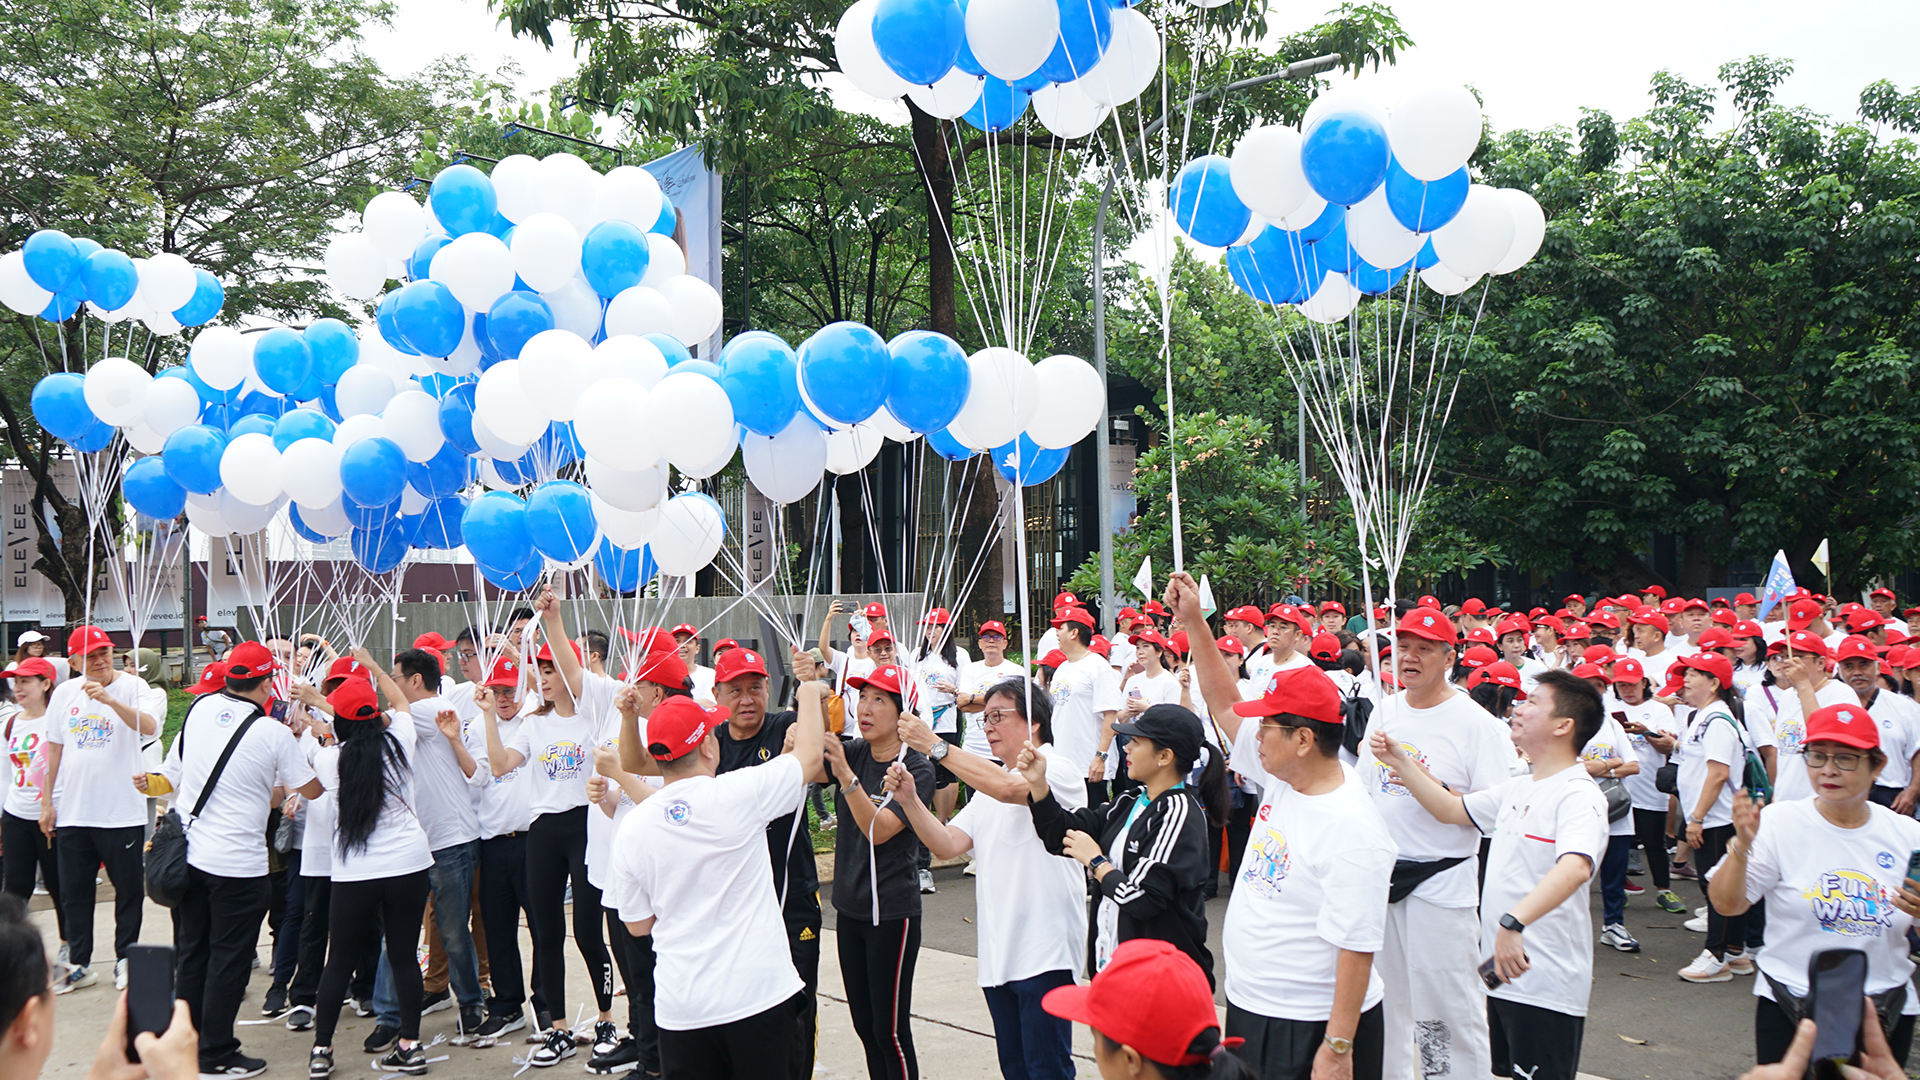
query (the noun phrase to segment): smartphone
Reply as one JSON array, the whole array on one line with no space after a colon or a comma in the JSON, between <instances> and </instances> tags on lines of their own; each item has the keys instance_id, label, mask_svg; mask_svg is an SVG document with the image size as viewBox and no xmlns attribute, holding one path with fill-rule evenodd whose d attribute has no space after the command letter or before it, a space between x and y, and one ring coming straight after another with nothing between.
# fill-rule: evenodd
<instances>
[{"instance_id":1,"label":"smartphone","mask_svg":"<svg viewBox=\"0 0 1920 1080\"><path fill-rule=\"evenodd\" d=\"M1484 983L1489 990L1499 989L1503 981L1497 973L1494 959L1490 957L1479 966L1478 971Z\"/></svg>"},{"instance_id":2,"label":"smartphone","mask_svg":"<svg viewBox=\"0 0 1920 1080\"><path fill-rule=\"evenodd\" d=\"M166 945L133 944L127 951L127 1035L126 1055L129 1063L139 1063L140 1059L134 1045L135 1038L140 1032L163 1033L170 1027L174 1005L174 948Z\"/></svg>"},{"instance_id":3,"label":"smartphone","mask_svg":"<svg viewBox=\"0 0 1920 1080\"><path fill-rule=\"evenodd\" d=\"M1906 877L1920 883L1920 849L1911 852Z\"/></svg>"},{"instance_id":4,"label":"smartphone","mask_svg":"<svg viewBox=\"0 0 1920 1080\"><path fill-rule=\"evenodd\" d=\"M1806 1014L1816 1022L1817 1030L1812 1056L1811 1075L1823 1078L1840 1076L1838 1064L1857 1062L1857 1047L1863 1014L1862 1002L1868 966L1866 954L1858 949L1831 949L1816 953L1809 961Z\"/></svg>"}]
</instances>

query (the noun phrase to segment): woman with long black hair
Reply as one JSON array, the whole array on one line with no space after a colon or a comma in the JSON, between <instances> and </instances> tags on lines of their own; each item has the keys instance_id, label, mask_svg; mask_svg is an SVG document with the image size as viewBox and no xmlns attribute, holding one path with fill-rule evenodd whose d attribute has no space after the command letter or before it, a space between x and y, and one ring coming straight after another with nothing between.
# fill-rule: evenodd
<instances>
[{"instance_id":1,"label":"woman with long black hair","mask_svg":"<svg viewBox=\"0 0 1920 1080\"><path fill-rule=\"evenodd\" d=\"M416 814L412 761L415 728L410 721L390 726L389 716L381 712L371 683L350 677L329 698L338 745L322 749L316 756L316 771L323 787L334 796L336 811L329 918L330 949L317 994L314 1044L309 1059L309 1080L326 1080L334 1071L333 1039L346 992L356 964L384 932L400 1014L399 1035L396 1046L374 1064L379 1071L421 1076L429 1070L418 1032L424 992L419 966L413 962L429 890L428 871L433 862L427 835ZM442 729L459 727L458 716L447 710L436 718Z\"/></svg>"}]
</instances>

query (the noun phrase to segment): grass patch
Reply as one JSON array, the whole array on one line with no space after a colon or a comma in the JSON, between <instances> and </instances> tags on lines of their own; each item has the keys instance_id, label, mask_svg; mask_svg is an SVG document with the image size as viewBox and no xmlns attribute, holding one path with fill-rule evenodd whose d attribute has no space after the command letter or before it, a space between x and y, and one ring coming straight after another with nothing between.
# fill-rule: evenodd
<instances>
[{"instance_id":1,"label":"grass patch","mask_svg":"<svg viewBox=\"0 0 1920 1080\"><path fill-rule=\"evenodd\" d=\"M168 700L168 709L162 728L162 737L163 749L170 750L173 739L181 727L188 707L195 699L194 695L187 694L184 690L169 688L167 692Z\"/></svg>"}]
</instances>

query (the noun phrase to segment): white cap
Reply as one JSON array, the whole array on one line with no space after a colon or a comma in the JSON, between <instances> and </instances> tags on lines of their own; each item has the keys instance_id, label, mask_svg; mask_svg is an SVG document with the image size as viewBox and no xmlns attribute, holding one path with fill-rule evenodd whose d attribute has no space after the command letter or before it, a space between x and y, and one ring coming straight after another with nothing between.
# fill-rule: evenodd
<instances>
[{"instance_id":1,"label":"white cap","mask_svg":"<svg viewBox=\"0 0 1920 1080\"><path fill-rule=\"evenodd\" d=\"M50 637L36 630L29 629L20 634L16 640L16 647L21 647L35 642L50 641Z\"/></svg>"}]
</instances>

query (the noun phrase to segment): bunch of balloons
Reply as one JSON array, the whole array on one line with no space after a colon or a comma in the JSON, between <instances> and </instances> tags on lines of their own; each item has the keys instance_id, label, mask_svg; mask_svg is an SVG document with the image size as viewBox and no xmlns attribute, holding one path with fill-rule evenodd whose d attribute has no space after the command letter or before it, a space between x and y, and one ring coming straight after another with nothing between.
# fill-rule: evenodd
<instances>
[{"instance_id":1,"label":"bunch of balloons","mask_svg":"<svg viewBox=\"0 0 1920 1080\"><path fill-rule=\"evenodd\" d=\"M836 29L835 50L840 68L860 90L886 101L905 95L927 113L944 120L962 119L982 131L999 131L1018 123L1030 105L1040 123L1061 138L1078 138L1093 132L1115 107L1139 97L1160 70L1161 39L1150 19L1132 7L1103 0L858 0L845 11Z\"/></svg>"},{"instance_id":2,"label":"bunch of balloons","mask_svg":"<svg viewBox=\"0 0 1920 1080\"><path fill-rule=\"evenodd\" d=\"M1383 294L1414 270L1424 285L1442 295L1460 294L1487 274L1508 274L1533 259L1545 235L1545 214L1529 193L1473 183L1466 164L1481 140L1482 120L1478 101L1464 87L1433 87L1407 94L1389 113L1361 95L1344 91L1323 94L1310 105L1299 128L1265 125L1243 136L1230 156L1208 155L1187 162L1169 188L1168 204L1177 225L1198 244L1226 248L1226 265L1237 287L1266 303L1298 305L1305 316L1324 323L1345 319L1363 296Z\"/></svg>"},{"instance_id":3,"label":"bunch of balloons","mask_svg":"<svg viewBox=\"0 0 1920 1080\"><path fill-rule=\"evenodd\" d=\"M183 328L203 325L217 316L224 305L224 288L212 273L189 264L182 256L167 251L142 260L84 238L74 238L58 230L43 229L31 234L21 249L0 256L0 303L19 314L39 317L51 323L62 323L83 309L110 325L136 318L153 333L164 336L178 334Z\"/></svg>"}]
</instances>

